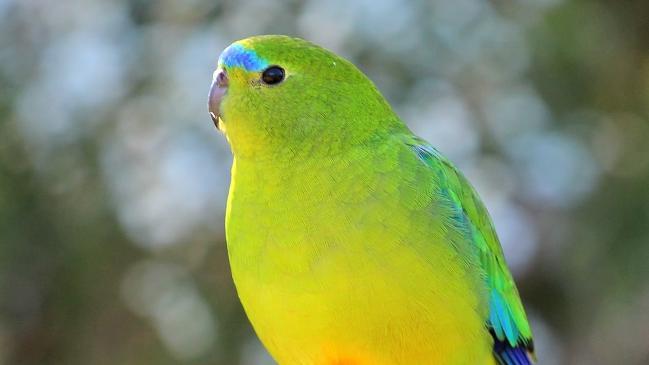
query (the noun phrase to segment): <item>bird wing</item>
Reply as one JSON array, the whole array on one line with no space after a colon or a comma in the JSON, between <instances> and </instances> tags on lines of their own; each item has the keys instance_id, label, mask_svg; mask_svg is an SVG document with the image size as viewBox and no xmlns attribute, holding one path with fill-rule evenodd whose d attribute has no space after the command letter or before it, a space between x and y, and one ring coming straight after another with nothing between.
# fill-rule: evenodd
<instances>
[{"instance_id":1,"label":"bird wing","mask_svg":"<svg viewBox=\"0 0 649 365\"><path fill-rule=\"evenodd\" d=\"M502 365L524 365L533 363L534 354L531 330L514 281L507 267L499 241L491 221L489 214L473 188L463 175L450 162L428 143L416 137L409 137L406 142L420 160L436 174L439 182L440 194L452 204L458 213L455 223L466 229L485 275L485 280L488 288L489 316L486 320L487 327L494 339L494 356Z\"/></svg>"}]
</instances>

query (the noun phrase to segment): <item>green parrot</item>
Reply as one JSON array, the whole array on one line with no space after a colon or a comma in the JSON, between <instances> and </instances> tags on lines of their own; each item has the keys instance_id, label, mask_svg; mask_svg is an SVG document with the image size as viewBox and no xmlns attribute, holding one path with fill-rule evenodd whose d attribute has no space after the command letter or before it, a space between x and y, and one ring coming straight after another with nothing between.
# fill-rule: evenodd
<instances>
[{"instance_id":1,"label":"green parrot","mask_svg":"<svg viewBox=\"0 0 649 365\"><path fill-rule=\"evenodd\" d=\"M208 107L215 125L225 134L234 156L226 215L226 239L233 277L241 302L259 338L279 365L328 365L531 364L534 360L531 330L515 284L510 273L488 213L473 188L453 164L428 143L414 135L398 117L370 80L350 62L323 48L298 38L272 35L248 38L233 43L220 55L209 94Z\"/></svg>"}]
</instances>

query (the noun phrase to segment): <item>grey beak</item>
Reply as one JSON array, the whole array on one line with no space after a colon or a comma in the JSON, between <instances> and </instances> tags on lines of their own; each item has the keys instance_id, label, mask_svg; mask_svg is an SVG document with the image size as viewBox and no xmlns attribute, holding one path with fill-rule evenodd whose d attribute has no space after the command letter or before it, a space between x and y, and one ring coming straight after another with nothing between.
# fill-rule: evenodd
<instances>
[{"instance_id":1,"label":"grey beak","mask_svg":"<svg viewBox=\"0 0 649 365\"><path fill-rule=\"evenodd\" d=\"M220 106L221 101L227 90L228 82L227 74L225 70L221 69L217 69L209 92L208 101L208 109L211 117L217 129L219 128Z\"/></svg>"}]
</instances>

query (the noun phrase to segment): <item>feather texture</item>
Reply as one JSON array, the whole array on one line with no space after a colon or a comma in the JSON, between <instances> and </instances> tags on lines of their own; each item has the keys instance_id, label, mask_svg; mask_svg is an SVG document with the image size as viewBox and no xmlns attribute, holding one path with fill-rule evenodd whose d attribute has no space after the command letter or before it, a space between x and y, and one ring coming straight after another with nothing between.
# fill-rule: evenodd
<instances>
[{"instance_id":1,"label":"feather texture","mask_svg":"<svg viewBox=\"0 0 649 365\"><path fill-rule=\"evenodd\" d=\"M487 211L479 199L476 193L469 183L459 171L434 148L424 141L415 137L407 142L422 161L437 173L443 191L449 198L463 213L462 224L468 224L468 228L472 233L472 243L477 251L485 274L485 279L489 289L489 317L485 322L494 340L494 355L499 362L504 365L516 365L533 364L533 352L531 331L514 282L506 266L501 247Z\"/></svg>"}]
</instances>

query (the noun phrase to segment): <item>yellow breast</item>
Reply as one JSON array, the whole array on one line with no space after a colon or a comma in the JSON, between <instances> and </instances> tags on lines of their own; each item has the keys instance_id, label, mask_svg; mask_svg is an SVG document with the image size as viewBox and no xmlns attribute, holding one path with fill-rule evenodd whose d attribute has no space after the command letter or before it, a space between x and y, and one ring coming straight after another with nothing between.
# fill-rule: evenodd
<instances>
[{"instance_id":1,"label":"yellow breast","mask_svg":"<svg viewBox=\"0 0 649 365\"><path fill-rule=\"evenodd\" d=\"M385 177L395 171L381 171L372 177L336 179L351 162L337 168L332 161L331 180L323 182L322 176L311 176L307 165L299 179L292 180L274 171L236 161L233 170L233 179L227 211L227 236L232 272L241 301L259 337L280 365L414 365L437 364L492 364L491 340L485 328L486 310L478 273L469 259L460 256L448 243L453 238L432 220L425 189L408 186L408 179L389 179ZM351 171L359 171L357 163Z\"/></svg>"}]
</instances>

